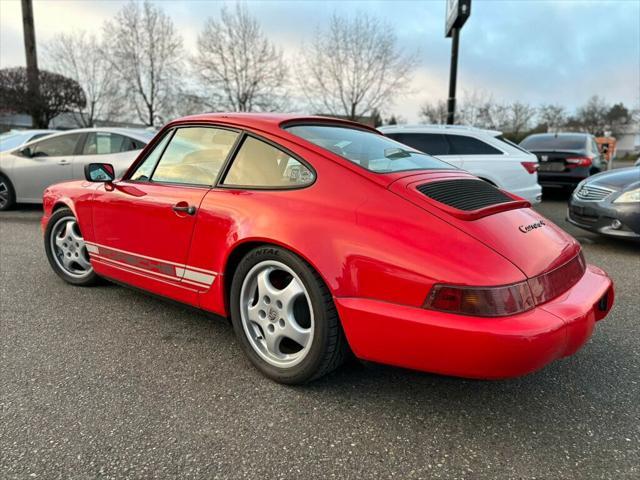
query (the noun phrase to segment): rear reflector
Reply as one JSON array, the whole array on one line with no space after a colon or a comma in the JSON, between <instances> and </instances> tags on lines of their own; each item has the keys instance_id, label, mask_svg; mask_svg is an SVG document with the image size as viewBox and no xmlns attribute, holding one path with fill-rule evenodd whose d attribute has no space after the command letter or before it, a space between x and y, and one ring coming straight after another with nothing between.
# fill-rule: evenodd
<instances>
[{"instance_id":1,"label":"rear reflector","mask_svg":"<svg viewBox=\"0 0 640 480\"><path fill-rule=\"evenodd\" d=\"M473 287L438 284L433 287L425 303L425 308L458 314L485 317L498 317L512 315L527 311L560 295L576 284L583 275L586 267L582 252L564 265L526 281L510 285L491 287Z\"/></svg>"},{"instance_id":2,"label":"rear reflector","mask_svg":"<svg viewBox=\"0 0 640 480\"><path fill-rule=\"evenodd\" d=\"M539 166L537 162L536 162L524 161L526 162L521 162L522 166L526 169L528 173L532 174L538 171Z\"/></svg>"}]
</instances>

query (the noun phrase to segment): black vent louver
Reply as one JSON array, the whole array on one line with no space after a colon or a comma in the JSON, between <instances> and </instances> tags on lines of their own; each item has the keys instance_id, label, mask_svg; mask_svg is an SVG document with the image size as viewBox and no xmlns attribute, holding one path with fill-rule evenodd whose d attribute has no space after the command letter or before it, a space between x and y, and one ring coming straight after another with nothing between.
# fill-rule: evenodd
<instances>
[{"instance_id":1,"label":"black vent louver","mask_svg":"<svg viewBox=\"0 0 640 480\"><path fill-rule=\"evenodd\" d=\"M454 179L450 180L432 182L418 186L417 190L423 194L439 202L454 208L465 211L471 211L502 203L513 202L513 199L485 181L481 180Z\"/></svg>"}]
</instances>

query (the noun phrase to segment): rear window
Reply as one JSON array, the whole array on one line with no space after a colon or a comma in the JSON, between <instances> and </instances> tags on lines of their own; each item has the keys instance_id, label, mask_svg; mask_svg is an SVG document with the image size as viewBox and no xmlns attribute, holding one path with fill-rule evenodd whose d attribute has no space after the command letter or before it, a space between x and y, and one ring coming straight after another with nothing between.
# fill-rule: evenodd
<instances>
[{"instance_id":1,"label":"rear window","mask_svg":"<svg viewBox=\"0 0 640 480\"><path fill-rule=\"evenodd\" d=\"M499 135L494 138L520 151L525 153L529 153L529 152L517 144L509 140L502 135Z\"/></svg>"},{"instance_id":2,"label":"rear window","mask_svg":"<svg viewBox=\"0 0 640 480\"><path fill-rule=\"evenodd\" d=\"M583 135L545 135L543 136L531 136L524 139L520 144L520 146L528 150L586 150L586 137Z\"/></svg>"},{"instance_id":3,"label":"rear window","mask_svg":"<svg viewBox=\"0 0 640 480\"><path fill-rule=\"evenodd\" d=\"M427 154L436 156L441 155L447 155L449 152L449 145L443 134L411 133L390 133L386 135L391 138Z\"/></svg>"},{"instance_id":4,"label":"rear window","mask_svg":"<svg viewBox=\"0 0 640 480\"><path fill-rule=\"evenodd\" d=\"M469 136L459 135L447 134L447 139L449 142L451 149L451 154L458 155L503 155L503 152L480 140Z\"/></svg>"},{"instance_id":5,"label":"rear window","mask_svg":"<svg viewBox=\"0 0 640 480\"><path fill-rule=\"evenodd\" d=\"M285 128L291 133L338 155L368 170L378 173L386 173L411 170L452 169L457 168L447 163L425 154L382 135L360 129L331 125L296 125Z\"/></svg>"}]
</instances>

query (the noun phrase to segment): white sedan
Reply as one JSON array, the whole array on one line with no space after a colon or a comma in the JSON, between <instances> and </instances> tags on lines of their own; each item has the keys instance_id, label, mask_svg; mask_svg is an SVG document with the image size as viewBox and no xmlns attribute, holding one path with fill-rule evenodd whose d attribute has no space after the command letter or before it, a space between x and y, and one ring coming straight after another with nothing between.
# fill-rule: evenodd
<instances>
[{"instance_id":1,"label":"white sedan","mask_svg":"<svg viewBox=\"0 0 640 480\"><path fill-rule=\"evenodd\" d=\"M440 125L395 125L378 128L381 132L395 140L468 171L474 175L502 189L517 195L535 204L541 202L542 190L537 180L538 161L536 156L504 138L500 131L485 130L472 127Z\"/></svg>"},{"instance_id":2,"label":"white sedan","mask_svg":"<svg viewBox=\"0 0 640 480\"><path fill-rule=\"evenodd\" d=\"M44 190L50 185L65 181L84 178L84 166L89 163L110 163L115 167L117 176L122 174L137 156L140 151L153 137L155 133L145 130L118 128L91 128L72 130L50 135L44 138L27 143L6 152L0 153L0 211L9 209L16 203L41 203Z\"/></svg>"}]
</instances>

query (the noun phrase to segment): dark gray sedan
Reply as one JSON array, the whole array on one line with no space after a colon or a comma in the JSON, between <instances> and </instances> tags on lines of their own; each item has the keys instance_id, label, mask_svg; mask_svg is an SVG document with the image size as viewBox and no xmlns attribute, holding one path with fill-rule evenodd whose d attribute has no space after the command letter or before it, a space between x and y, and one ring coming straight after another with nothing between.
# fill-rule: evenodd
<instances>
[{"instance_id":1,"label":"dark gray sedan","mask_svg":"<svg viewBox=\"0 0 640 480\"><path fill-rule=\"evenodd\" d=\"M600 173L590 177L579 183L570 199L567 220L578 227L606 235L622 238L640 239L640 167L632 167Z\"/></svg>"}]
</instances>

